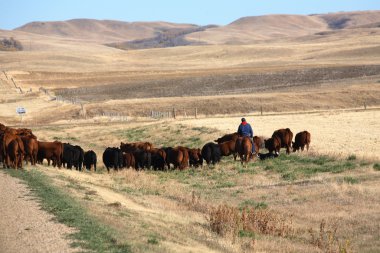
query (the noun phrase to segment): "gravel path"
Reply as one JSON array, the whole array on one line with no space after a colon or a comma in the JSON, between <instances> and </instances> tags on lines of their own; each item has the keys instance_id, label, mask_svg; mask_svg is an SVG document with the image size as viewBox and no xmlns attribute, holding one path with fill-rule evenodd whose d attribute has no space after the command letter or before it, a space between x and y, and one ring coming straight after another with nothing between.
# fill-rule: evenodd
<instances>
[{"instance_id":1,"label":"gravel path","mask_svg":"<svg viewBox=\"0 0 380 253\"><path fill-rule=\"evenodd\" d=\"M54 216L40 209L38 201L32 196L30 191L24 183L20 180L7 175L4 171L0 171L0 252L5 253L14 253L55 252L74 252L79 250L70 248L70 241L64 237L73 232L73 229L67 227L52 220Z\"/></svg>"}]
</instances>

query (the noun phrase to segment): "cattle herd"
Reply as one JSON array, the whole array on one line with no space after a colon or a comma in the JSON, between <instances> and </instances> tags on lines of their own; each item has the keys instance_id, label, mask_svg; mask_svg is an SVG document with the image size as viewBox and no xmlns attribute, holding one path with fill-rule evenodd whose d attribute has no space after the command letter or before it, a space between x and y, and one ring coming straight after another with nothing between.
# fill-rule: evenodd
<instances>
[{"instance_id":1,"label":"cattle herd","mask_svg":"<svg viewBox=\"0 0 380 253\"><path fill-rule=\"evenodd\" d=\"M222 156L228 156L233 155L235 162L238 155L242 164L246 164L257 156L251 153L253 144L258 157L262 160L277 157L281 148L286 148L286 153L289 154L292 147L294 153L299 150L309 149L311 139L309 131L304 131L296 134L294 143L292 142L293 134L289 128L276 130L273 134L271 138L264 140L256 135L252 138L239 136L237 133L227 134L213 142L206 143L202 148L190 148L181 146L173 147L162 147L158 148L149 142L120 143L120 147L109 147L104 150L102 157L103 162L109 173L111 168L118 170L123 168L148 169L163 170L172 168L182 170L191 166L196 167L202 166L204 161L208 164L215 164L220 161ZM91 150L85 152L80 146L67 143L63 143L59 141L47 142L38 141L37 138L30 129L22 128L16 129L8 127L0 123L0 160L3 164L4 168L22 168L24 160L27 165L29 161L33 166L37 163L42 164L45 158L50 166L51 161L53 166L72 168L81 171L83 166L90 170L93 168L96 172L97 157L96 153ZM264 147L270 152L266 154L259 153L260 149Z\"/></svg>"}]
</instances>

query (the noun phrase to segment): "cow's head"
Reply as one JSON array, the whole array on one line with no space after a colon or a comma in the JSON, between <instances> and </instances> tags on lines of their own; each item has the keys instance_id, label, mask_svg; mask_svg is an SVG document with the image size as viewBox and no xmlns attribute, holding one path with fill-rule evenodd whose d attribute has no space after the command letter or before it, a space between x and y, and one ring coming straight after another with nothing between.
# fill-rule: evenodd
<instances>
[{"instance_id":1,"label":"cow's head","mask_svg":"<svg viewBox=\"0 0 380 253\"><path fill-rule=\"evenodd\" d=\"M294 142L292 140L292 144L293 152L295 152L299 149L298 145Z\"/></svg>"}]
</instances>

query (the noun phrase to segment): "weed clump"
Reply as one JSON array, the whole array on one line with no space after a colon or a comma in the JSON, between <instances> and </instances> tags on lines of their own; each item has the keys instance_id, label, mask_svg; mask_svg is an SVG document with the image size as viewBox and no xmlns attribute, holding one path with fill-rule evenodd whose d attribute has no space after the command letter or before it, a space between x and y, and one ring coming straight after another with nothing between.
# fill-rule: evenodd
<instances>
[{"instance_id":1,"label":"weed clump","mask_svg":"<svg viewBox=\"0 0 380 253\"><path fill-rule=\"evenodd\" d=\"M335 252L339 252L343 253L352 252L351 245L349 240L343 240L337 237L338 223L337 221L327 224L326 220L323 219L320 224L319 228L319 232L315 231L311 228L309 229L309 233L311 237L310 243L325 252L331 253Z\"/></svg>"},{"instance_id":2,"label":"weed clump","mask_svg":"<svg viewBox=\"0 0 380 253\"><path fill-rule=\"evenodd\" d=\"M222 236L232 237L234 241L237 236L249 235L253 235L258 233L268 235L286 237L293 235L294 231L292 224L292 217L284 217L269 209L260 209L253 207L246 207L241 212L238 208L225 205L219 205L219 206L210 210L208 218L209 224L212 231Z\"/></svg>"}]
</instances>

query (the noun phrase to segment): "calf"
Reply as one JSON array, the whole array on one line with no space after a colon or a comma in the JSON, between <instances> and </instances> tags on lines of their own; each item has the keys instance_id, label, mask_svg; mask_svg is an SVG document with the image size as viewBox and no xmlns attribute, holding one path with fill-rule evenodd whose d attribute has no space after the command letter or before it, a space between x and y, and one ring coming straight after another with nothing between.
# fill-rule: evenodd
<instances>
[{"instance_id":1,"label":"calf","mask_svg":"<svg viewBox=\"0 0 380 253\"><path fill-rule=\"evenodd\" d=\"M94 167L94 171L96 171L97 157L96 153L92 150L90 150L84 153L83 163L83 166L86 167L87 170L91 170L92 167Z\"/></svg>"},{"instance_id":2,"label":"calf","mask_svg":"<svg viewBox=\"0 0 380 253\"><path fill-rule=\"evenodd\" d=\"M264 154L260 153L258 154L260 159L261 160L265 160L269 158L275 158L279 156L277 153L273 154L274 153L270 153Z\"/></svg>"},{"instance_id":3,"label":"calf","mask_svg":"<svg viewBox=\"0 0 380 253\"><path fill-rule=\"evenodd\" d=\"M295 137L295 142L292 142L293 152L295 152L299 150L301 147L301 151L303 151L305 146L306 146L307 151L308 151L311 140L311 134L307 131L304 131L297 133Z\"/></svg>"},{"instance_id":4,"label":"calf","mask_svg":"<svg viewBox=\"0 0 380 253\"><path fill-rule=\"evenodd\" d=\"M270 152L268 153L273 153L274 150L277 155L280 151L281 145L281 141L279 137L275 136L264 141L265 145L265 148Z\"/></svg>"}]
</instances>

